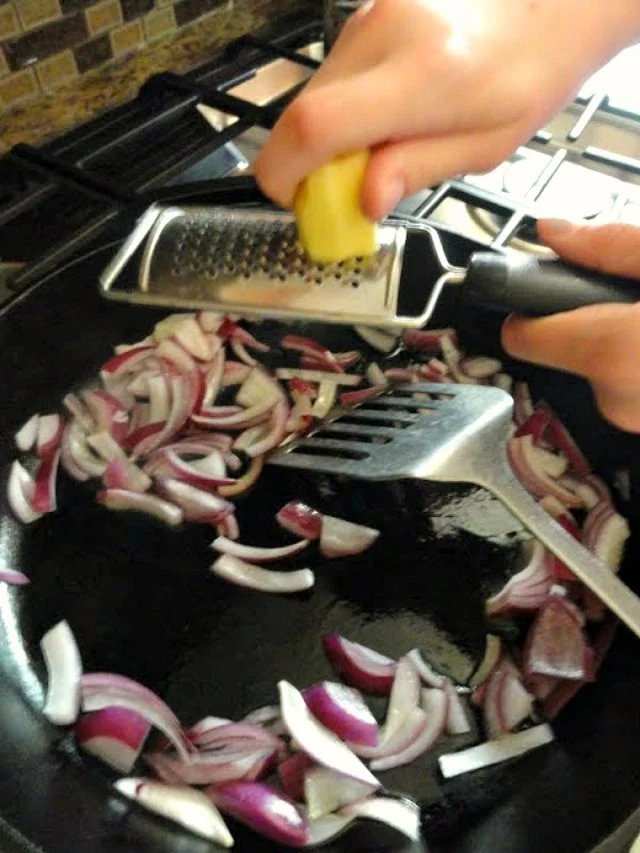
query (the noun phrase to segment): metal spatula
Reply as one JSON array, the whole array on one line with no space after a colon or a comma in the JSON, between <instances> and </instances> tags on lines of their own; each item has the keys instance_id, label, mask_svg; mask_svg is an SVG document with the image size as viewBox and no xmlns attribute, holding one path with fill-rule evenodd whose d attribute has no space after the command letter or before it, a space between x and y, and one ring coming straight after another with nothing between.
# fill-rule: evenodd
<instances>
[{"instance_id":1,"label":"metal spatula","mask_svg":"<svg viewBox=\"0 0 640 853\"><path fill-rule=\"evenodd\" d=\"M598 302L634 302L640 299L639 284L596 274L558 262L483 251L472 256L466 269L450 265L438 231L427 223L385 224L379 228L379 251L373 256L323 266L311 263L298 243L293 215L271 210L211 206L169 207L153 206L145 213L100 278L102 293L111 299L185 309L207 308L249 317L272 317L397 328L422 327L429 321L444 285L459 284L466 299L478 305L499 310L543 315ZM120 274L141 245L145 244L136 277Z\"/></svg>"},{"instance_id":2,"label":"metal spatula","mask_svg":"<svg viewBox=\"0 0 640 853\"><path fill-rule=\"evenodd\" d=\"M484 487L494 494L529 530L560 559L640 637L640 599L606 566L572 537L541 508L514 476L507 461L506 446L512 423L512 397L501 389L484 386L409 383L401 385L323 424L313 433L271 455L270 463L285 467L379 481L406 478L446 482L468 482Z\"/></svg>"}]
</instances>

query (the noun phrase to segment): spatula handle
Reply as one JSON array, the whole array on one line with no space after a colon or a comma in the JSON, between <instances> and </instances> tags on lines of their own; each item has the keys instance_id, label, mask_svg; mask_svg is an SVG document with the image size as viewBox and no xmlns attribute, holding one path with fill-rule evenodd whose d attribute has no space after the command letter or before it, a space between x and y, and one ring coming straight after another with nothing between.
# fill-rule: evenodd
<instances>
[{"instance_id":1,"label":"spatula handle","mask_svg":"<svg viewBox=\"0 0 640 853\"><path fill-rule=\"evenodd\" d=\"M472 255L462 286L465 300L477 306L505 312L513 312L527 316L544 316L598 303L632 303L640 301L640 281L605 275L559 261L487 252L479 252Z\"/></svg>"}]
</instances>

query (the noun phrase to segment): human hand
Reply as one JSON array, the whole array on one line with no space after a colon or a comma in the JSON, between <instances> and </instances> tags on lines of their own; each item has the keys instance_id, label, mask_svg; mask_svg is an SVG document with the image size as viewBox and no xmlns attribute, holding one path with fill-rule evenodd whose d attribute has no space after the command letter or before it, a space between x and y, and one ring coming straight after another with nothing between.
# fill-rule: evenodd
<instances>
[{"instance_id":1,"label":"human hand","mask_svg":"<svg viewBox=\"0 0 640 853\"><path fill-rule=\"evenodd\" d=\"M306 174L339 155L366 148L372 151L361 197L363 212L376 221L389 213L403 197L457 174L486 171L498 165L570 100L585 78L640 32L640 8L636 0L611 0L606 4L567 0L371 0L348 20L330 54L304 90L283 113L255 164L256 177L263 191L281 205L291 208L297 187Z\"/></svg>"},{"instance_id":2,"label":"human hand","mask_svg":"<svg viewBox=\"0 0 640 853\"><path fill-rule=\"evenodd\" d=\"M585 377L591 383L599 409L605 418L618 427L627 431L640 432L640 300L636 305L606 304L589 306L538 319L525 319L511 315L502 327L503 347L512 355L523 360L567 371ZM606 273L640 279L640 227L621 223L594 225L542 219L537 225L540 238L565 260Z\"/></svg>"}]
</instances>

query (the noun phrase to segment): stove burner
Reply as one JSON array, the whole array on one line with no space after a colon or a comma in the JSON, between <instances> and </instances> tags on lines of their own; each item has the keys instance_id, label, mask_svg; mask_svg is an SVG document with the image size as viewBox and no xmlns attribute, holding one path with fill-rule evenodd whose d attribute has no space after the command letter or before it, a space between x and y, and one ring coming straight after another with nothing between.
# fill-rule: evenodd
<instances>
[{"instance_id":1,"label":"stove burner","mask_svg":"<svg viewBox=\"0 0 640 853\"><path fill-rule=\"evenodd\" d=\"M615 187L610 178L569 162L564 162L535 199L532 195L542 167L538 158L522 157L507 165L502 174L502 190L512 198L536 201L536 213L537 217L550 216L561 218L593 220L601 216L606 216L613 208L616 198ZM509 242L509 247L537 254L551 254L537 239L534 224L525 220L517 232L517 236ZM469 215L491 236L495 238L507 221L507 216L470 205L468 205Z\"/></svg>"}]
</instances>

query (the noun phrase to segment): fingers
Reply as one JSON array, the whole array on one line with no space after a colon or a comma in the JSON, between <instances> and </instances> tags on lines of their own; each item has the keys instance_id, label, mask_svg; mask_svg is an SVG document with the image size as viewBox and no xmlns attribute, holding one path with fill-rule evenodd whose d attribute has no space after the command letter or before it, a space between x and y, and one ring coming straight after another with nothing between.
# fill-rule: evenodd
<instances>
[{"instance_id":1,"label":"fingers","mask_svg":"<svg viewBox=\"0 0 640 853\"><path fill-rule=\"evenodd\" d=\"M567 261L616 275L640 278L640 227L624 223L591 224L583 222L575 223L559 220L541 220L538 224L538 233L542 240Z\"/></svg>"},{"instance_id":2,"label":"fingers","mask_svg":"<svg viewBox=\"0 0 640 853\"><path fill-rule=\"evenodd\" d=\"M463 172L483 172L498 164L528 133L516 125L490 132L461 133L429 138L414 139L385 144L374 151L370 160L362 192L362 211L373 220L382 220L405 197Z\"/></svg>"}]
</instances>

